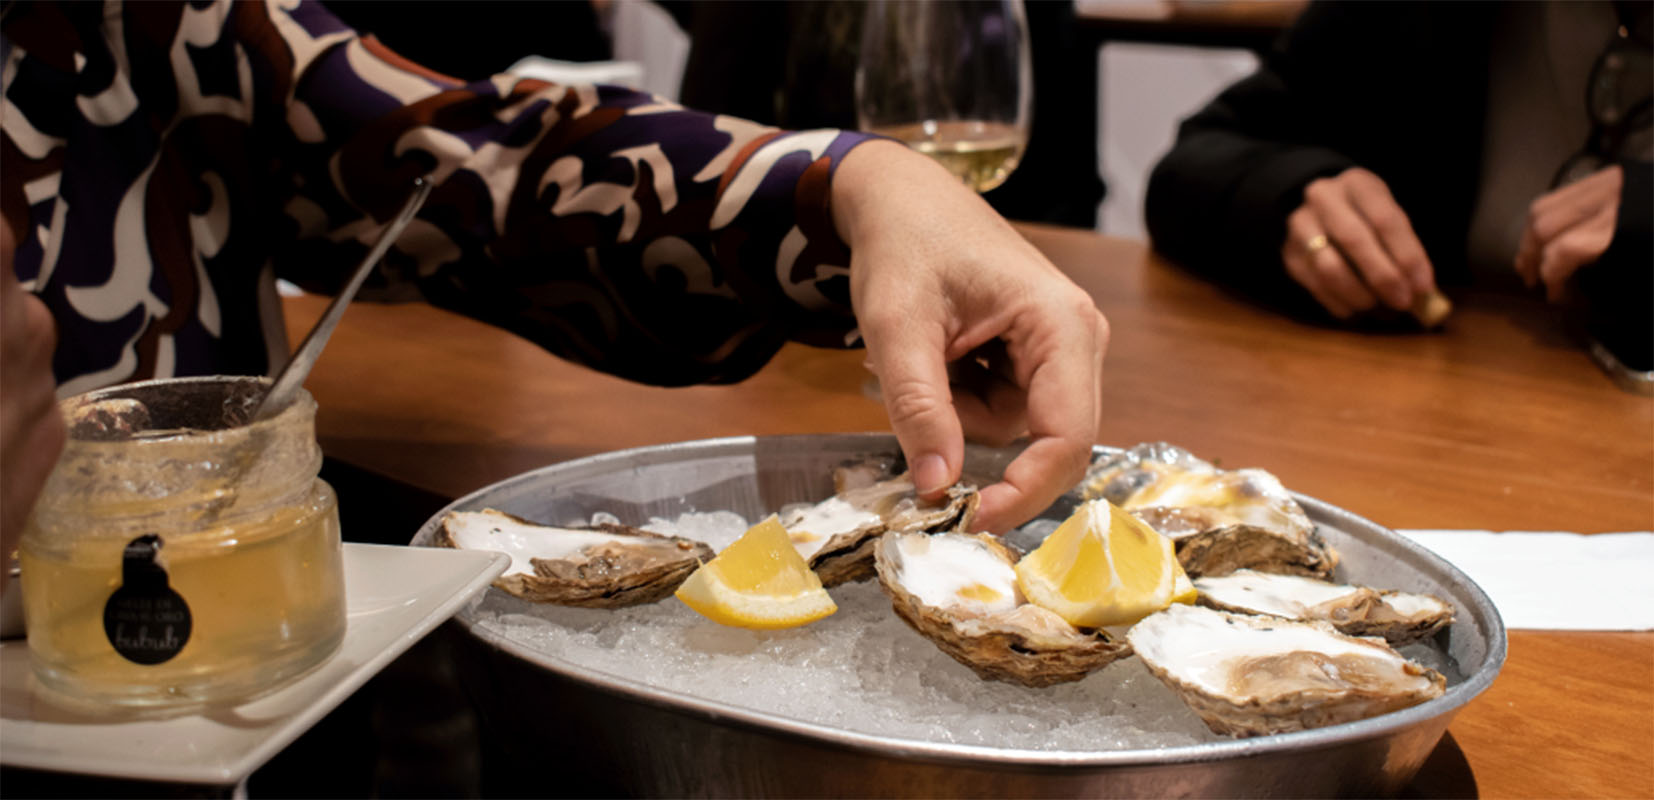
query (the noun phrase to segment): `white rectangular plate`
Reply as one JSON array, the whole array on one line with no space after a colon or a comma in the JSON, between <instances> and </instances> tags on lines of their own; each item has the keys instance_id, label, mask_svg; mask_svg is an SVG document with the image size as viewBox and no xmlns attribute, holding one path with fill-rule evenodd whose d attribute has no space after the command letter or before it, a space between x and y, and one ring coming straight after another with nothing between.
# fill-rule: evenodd
<instances>
[{"instance_id":1,"label":"white rectangular plate","mask_svg":"<svg viewBox=\"0 0 1654 800\"><path fill-rule=\"evenodd\" d=\"M105 720L50 704L36 692L25 640L0 641L0 765L123 778L229 785L240 782L353 693L356 689L489 585L510 563L502 553L346 543L343 548L348 626L342 644L322 665L287 687L241 705L212 708L197 714L157 720Z\"/></svg>"}]
</instances>

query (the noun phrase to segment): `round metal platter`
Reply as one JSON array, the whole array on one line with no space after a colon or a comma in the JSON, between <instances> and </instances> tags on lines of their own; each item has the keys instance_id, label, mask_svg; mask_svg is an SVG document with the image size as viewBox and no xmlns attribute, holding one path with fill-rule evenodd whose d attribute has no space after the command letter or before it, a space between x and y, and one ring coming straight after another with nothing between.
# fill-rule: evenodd
<instances>
[{"instance_id":1,"label":"round metal platter","mask_svg":"<svg viewBox=\"0 0 1654 800\"><path fill-rule=\"evenodd\" d=\"M660 689L645 680L593 671L500 633L468 608L455 617L477 643L465 662L487 678L476 685L486 719L504 729L498 740L539 761L558 753L548 792L686 796L1142 796L1146 795L1307 796L1392 794L1402 789L1432 752L1454 713L1490 685L1505 659L1506 635L1499 614L1479 587L1450 564L1382 526L1312 498L1297 495L1320 535L1341 554L1336 580L1435 595L1454 604L1456 621L1432 641L1454 664L1445 695L1423 704L1369 719L1307 731L1166 748L1085 752L993 748L880 736L815 724ZM729 510L753 521L789 503L815 501L832 494L831 467L856 458L900 453L895 438L884 433L720 438L619 451L552 465L507 479L456 501L422 527L411 544L431 547L442 512L493 508L533 520L566 521L605 511L632 525L695 511ZM1016 451L969 446L966 473L997 476ZM1079 500L1066 495L1040 517L1061 521ZM1050 530L1035 524L1009 538L1030 547L1028 530Z\"/></svg>"}]
</instances>

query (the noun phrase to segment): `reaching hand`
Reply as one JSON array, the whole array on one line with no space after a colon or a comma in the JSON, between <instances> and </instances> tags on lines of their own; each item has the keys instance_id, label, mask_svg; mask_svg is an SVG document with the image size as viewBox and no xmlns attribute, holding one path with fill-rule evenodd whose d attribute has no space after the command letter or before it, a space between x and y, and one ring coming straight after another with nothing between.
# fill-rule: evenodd
<instances>
[{"instance_id":1,"label":"reaching hand","mask_svg":"<svg viewBox=\"0 0 1654 800\"><path fill-rule=\"evenodd\" d=\"M7 558L14 550L35 500L61 450L66 434L55 396L55 382L51 365L56 340L55 323L43 302L22 289L12 272L9 254L12 250L9 234L0 245L8 255L0 280L0 547ZM9 569L0 569L0 587L4 586Z\"/></svg>"},{"instance_id":2,"label":"reaching hand","mask_svg":"<svg viewBox=\"0 0 1654 800\"><path fill-rule=\"evenodd\" d=\"M1092 301L978 197L933 162L893 142L868 142L851 151L835 174L832 200L836 225L852 249L851 295L871 367L879 377L887 411L922 496L933 497L959 478L963 463L963 436L1000 446L1027 432L1032 442L1006 469L1002 482L983 488L977 525L1001 533L1037 514L1082 478L1099 425L1102 362L1109 335L1107 323Z\"/></svg>"},{"instance_id":3,"label":"reaching hand","mask_svg":"<svg viewBox=\"0 0 1654 800\"><path fill-rule=\"evenodd\" d=\"M1432 266L1410 222L1381 178L1367 170L1356 166L1333 177L1315 180L1305 187L1303 204L1287 217L1287 236L1280 254L1290 276L1309 291L1328 312L1341 319L1375 307L1379 300L1397 310L1411 310L1416 297L1435 292Z\"/></svg>"},{"instance_id":4,"label":"reaching hand","mask_svg":"<svg viewBox=\"0 0 1654 800\"><path fill-rule=\"evenodd\" d=\"M1624 179L1623 169L1617 163L1539 197L1531 204L1515 262L1515 269L1530 288L1542 281L1552 302L1561 300L1568 279L1581 267L1594 263L1605 253L1612 240L1618 217L1619 201Z\"/></svg>"}]
</instances>

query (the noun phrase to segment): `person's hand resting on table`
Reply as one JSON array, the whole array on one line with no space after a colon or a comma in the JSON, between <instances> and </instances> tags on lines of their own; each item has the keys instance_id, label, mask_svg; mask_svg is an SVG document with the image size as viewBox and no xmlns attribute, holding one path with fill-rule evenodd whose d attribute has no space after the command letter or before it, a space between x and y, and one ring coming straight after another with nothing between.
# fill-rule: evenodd
<instances>
[{"instance_id":1,"label":"person's hand resting on table","mask_svg":"<svg viewBox=\"0 0 1654 800\"><path fill-rule=\"evenodd\" d=\"M1287 236L1280 253L1288 274L1334 316L1343 320L1381 304L1400 311L1411 310L1417 298L1435 292L1433 267L1409 220L1382 179L1367 169L1352 167L1333 177L1318 179L1305 186L1303 203L1287 218Z\"/></svg>"},{"instance_id":2,"label":"person's hand resting on table","mask_svg":"<svg viewBox=\"0 0 1654 800\"><path fill-rule=\"evenodd\" d=\"M1564 288L1573 274L1583 267L1599 260L1613 241L1625 173L1617 163L1541 196L1530 205L1514 267L1530 289L1543 282L1549 301L1562 301Z\"/></svg>"},{"instance_id":3,"label":"person's hand resting on table","mask_svg":"<svg viewBox=\"0 0 1654 800\"><path fill-rule=\"evenodd\" d=\"M981 199L933 162L896 143L868 142L847 155L835 177L832 199L835 224L852 249L851 296L871 368L879 376L886 409L922 496L933 497L961 476L965 435L991 445L1004 445L1026 432L1032 442L1007 468L1001 482L982 489L977 523L980 528L1002 533L1032 517L1081 480L1099 427L1102 361L1109 337L1108 324L1087 293L1071 282Z\"/></svg>"},{"instance_id":4,"label":"person's hand resting on table","mask_svg":"<svg viewBox=\"0 0 1654 800\"><path fill-rule=\"evenodd\" d=\"M55 396L52 355L56 342L56 326L44 303L21 288L12 271L13 234L9 227L0 223L0 253L6 254L0 276L0 476L0 551L7 559L16 547L29 513L63 446L66 434ZM4 588L10 569L0 568L0 588Z\"/></svg>"}]
</instances>

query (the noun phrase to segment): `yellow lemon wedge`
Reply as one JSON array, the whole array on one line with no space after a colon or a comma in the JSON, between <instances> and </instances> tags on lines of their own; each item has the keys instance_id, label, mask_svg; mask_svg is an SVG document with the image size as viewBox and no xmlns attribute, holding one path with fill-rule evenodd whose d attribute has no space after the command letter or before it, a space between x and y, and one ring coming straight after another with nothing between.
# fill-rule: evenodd
<instances>
[{"instance_id":1,"label":"yellow lemon wedge","mask_svg":"<svg viewBox=\"0 0 1654 800\"><path fill-rule=\"evenodd\" d=\"M1075 626L1085 628L1132 624L1174 602L1193 603L1196 592L1176 557L1172 541L1129 513L1100 498L1083 504L1033 551L1022 558L1015 568L1018 586L1031 602L1051 610Z\"/></svg>"},{"instance_id":2,"label":"yellow lemon wedge","mask_svg":"<svg viewBox=\"0 0 1654 800\"><path fill-rule=\"evenodd\" d=\"M698 613L723 625L763 629L789 628L804 625L833 614L838 609L818 578L794 547L788 533L776 516L772 515L750 529L711 560L702 564L676 591L676 597Z\"/></svg>"}]
</instances>

